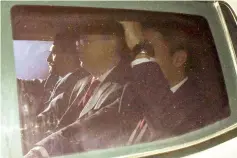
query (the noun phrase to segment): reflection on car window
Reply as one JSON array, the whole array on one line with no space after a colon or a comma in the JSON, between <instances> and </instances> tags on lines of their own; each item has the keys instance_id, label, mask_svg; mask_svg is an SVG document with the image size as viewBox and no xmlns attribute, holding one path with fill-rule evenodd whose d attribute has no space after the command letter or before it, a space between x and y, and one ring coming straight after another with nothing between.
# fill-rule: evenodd
<instances>
[{"instance_id":1,"label":"reflection on car window","mask_svg":"<svg viewBox=\"0 0 237 158\"><path fill-rule=\"evenodd\" d=\"M12 27L14 40L25 40L54 41L47 45L49 52L43 61L37 60L36 50L32 49L24 60L25 64L34 60L40 66L43 62L48 64L48 75L44 80L36 79L25 80L17 78L23 152L26 158L39 155L46 157L63 155L78 152L87 152L93 150L124 146L160 140L185 134L207 126L230 116L230 111L222 73L214 41L208 24L205 18L200 16L153 12L130 11L103 9L39 6L15 6L12 10ZM29 70L43 73L41 69L30 69L17 65L16 71L20 71L29 74ZM20 45L14 50L16 54L24 46ZM15 55L15 60L18 61L19 55Z\"/></svg>"}]
</instances>

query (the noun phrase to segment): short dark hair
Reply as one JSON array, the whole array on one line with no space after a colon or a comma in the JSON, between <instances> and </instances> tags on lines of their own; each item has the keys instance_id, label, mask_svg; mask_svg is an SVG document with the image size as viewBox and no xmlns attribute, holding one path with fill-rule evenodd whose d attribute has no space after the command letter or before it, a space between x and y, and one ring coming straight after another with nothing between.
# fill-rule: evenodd
<instances>
[{"instance_id":1,"label":"short dark hair","mask_svg":"<svg viewBox=\"0 0 237 158\"><path fill-rule=\"evenodd\" d=\"M76 50L76 43L75 45L76 39L80 38L78 37L70 31L69 30L65 30L60 32L55 35L53 43L55 47L60 47L60 50L62 51L57 51L54 53L58 53L62 54L66 53L72 55L77 55Z\"/></svg>"},{"instance_id":2,"label":"short dark hair","mask_svg":"<svg viewBox=\"0 0 237 158\"><path fill-rule=\"evenodd\" d=\"M127 45L125 38L125 32L123 26L118 22L114 20L96 20L90 21L90 20L83 23L80 25L70 29L71 34L78 37L74 37L78 39L81 37L79 36L81 36L97 34L102 35L113 35L116 37L117 41L118 48L116 50L119 54L123 60L131 60L130 54L131 56L130 50Z\"/></svg>"},{"instance_id":3,"label":"short dark hair","mask_svg":"<svg viewBox=\"0 0 237 158\"><path fill-rule=\"evenodd\" d=\"M161 33L165 41L169 42L168 43L171 55L180 50L184 50L187 54L187 59L185 63L185 69L186 73L188 73L192 67L192 56L191 58L192 49L191 40L189 35L181 29L177 28L178 27L173 27L169 25L160 24L156 23L157 24L151 23L147 23L143 24L143 29L151 29ZM177 26L176 24L175 26Z\"/></svg>"}]
</instances>

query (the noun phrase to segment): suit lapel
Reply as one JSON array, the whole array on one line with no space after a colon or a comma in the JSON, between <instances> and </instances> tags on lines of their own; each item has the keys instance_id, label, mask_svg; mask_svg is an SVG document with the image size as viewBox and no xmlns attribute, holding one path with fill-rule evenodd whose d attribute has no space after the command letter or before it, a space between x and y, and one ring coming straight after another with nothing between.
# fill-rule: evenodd
<instances>
[{"instance_id":1,"label":"suit lapel","mask_svg":"<svg viewBox=\"0 0 237 158\"><path fill-rule=\"evenodd\" d=\"M130 80L131 71L130 64L126 62L120 62L113 70L98 87L94 92L90 99L89 99L87 103L80 114L79 118L83 117L84 116L90 111L93 109L99 109L105 103L108 98L110 98L111 94L120 88Z\"/></svg>"},{"instance_id":2,"label":"suit lapel","mask_svg":"<svg viewBox=\"0 0 237 158\"><path fill-rule=\"evenodd\" d=\"M48 78L46 80L44 84L44 88L46 91L50 89L53 89L58 81L59 81L59 76L58 75L50 74Z\"/></svg>"},{"instance_id":3,"label":"suit lapel","mask_svg":"<svg viewBox=\"0 0 237 158\"><path fill-rule=\"evenodd\" d=\"M111 85L110 81L109 83L102 84L96 88L93 94L90 99L89 99L87 103L80 114L79 118L80 118L89 112L94 107L104 91Z\"/></svg>"},{"instance_id":4,"label":"suit lapel","mask_svg":"<svg viewBox=\"0 0 237 158\"><path fill-rule=\"evenodd\" d=\"M83 117L84 116L93 109L99 109L105 103L108 98L110 98L111 94L120 88L125 84L131 79L131 72L130 63L128 62L120 62L105 79L95 90L93 94L81 112L79 118Z\"/></svg>"},{"instance_id":5,"label":"suit lapel","mask_svg":"<svg viewBox=\"0 0 237 158\"><path fill-rule=\"evenodd\" d=\"M104 104L102 103L106 103L106 99L110 98L110 99L114 97L117 97L115 98L116 100L119 96L116 95L114 96L111 94L116 91L122 87L120 84L116 83L111 83L109 87L101 94L97 102L96 101L96 106L95 104L94 109L98 109L102 107L101 106Z\"/></svg>"},{"instance_id":6,"label":"suit lapel","mask_svg":"<svg viewBox=\"0 0 237 158\"><path fill-rule=\"evenodd\" d=\"M89 83L91 76L87 77L85 77L85 78L78 81L74 87L74 88L70 97L69 104L70 105L61 118L59 122L57 127L58 129L73 122L78 116L80 112L79 108L78 107L79 103L81 102L84 95L86 91L89 86Z\"/></svg>"},{"instance_id":7,"label":"suit lapel","mask_svg":"<svg viewBox=\"0 0 237 158\"><path fill-rule=\"evenodd\" d=\"M78 103L82 98L85 94L86 91L90 85L89 82L90 81L92 76L88 76L90 77L87 77L83 79L78 81L75 86L70 97L70 99L69 104L72 105L76 103L77 105Z\"/></svg>"}]
</instances>

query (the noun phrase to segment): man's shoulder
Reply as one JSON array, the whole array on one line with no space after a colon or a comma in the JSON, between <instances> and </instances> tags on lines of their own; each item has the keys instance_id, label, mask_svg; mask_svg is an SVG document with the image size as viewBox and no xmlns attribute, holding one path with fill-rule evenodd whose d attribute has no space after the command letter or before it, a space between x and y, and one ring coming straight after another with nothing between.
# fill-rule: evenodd
<instances>
[{"instance_id":1,"label":"man's shoulder","mask_svg":"<svg viewBox=\"0 0 237 158\"><path fill-rule=\"evenodd\" d=\"M79 80L83 80L84 79L88 76L89 76L89 73L85 72L84 70L78 69L76 71L69 73L59 80L59 84L57 85L61 86L72 85L76 84Z\"/></svg>"},{"instance_id":2,"label":"man's shoulder","mask_svg":"<svg viewBox=\"0 0 237 158\"><path fill-rule=\"evenodd\" d=\"M192 107L192 109L204 107L208 104L208 99L205 94L195 80L193 80L189 78L173 95L172 100L171 102L175 103L177 107L178 108L182 109L184 108L189 111L189 108Z\"/></svg>"},{"instance_id":3,"label":"man's shoulder","mask_svg":"<svg viewBox=\"0 0 237 158\"><path fill-rule=\"evenodd\" d=\"M132 81L132 69L129 62L127 61L120 61L119 63L110 73L105 79L103 83L110 82L116 83L122 85L124 85L131 81Z\"/></svg>"},{"instance_id":4,"label":"man's shoulder","mask_svg":"<svg viewBox=\"0 0 237 158\"><path fill-rule=\"evenodd\" d=\"M77 80L76 81L73 85L74 89L73 87L73 91L76 91L81 88L82 89L86 88L85 87L89 82L91 78L91 75L87 76Z\"/></svg>"},{"instance_id":5,"label":"man's shoulder","mask_svg":"<svg viewBox=\"0 0 237 158\"><path fill-rule=\"evenodd\" d=\"M198 95L201 91L201 90L196 80L189 77L185 83L183 83L183 85L176 91L179 93L173 93L179 95L181 94L182 95L190 96L190 95L194 96Z\"/></svg>"},{"instance_id":6,"label":"man's shoulder","mask_svg":"<svg viewBox=\"0 0 237 158\"><path fill-rule=\"evenodd\" d=\"M70 78L74 77L78 79L81 79L85 77L90 75L87 71L82 68L79 68L74 71L75 72L70 73L64 77Z\"/></svg>"}]
</instances>

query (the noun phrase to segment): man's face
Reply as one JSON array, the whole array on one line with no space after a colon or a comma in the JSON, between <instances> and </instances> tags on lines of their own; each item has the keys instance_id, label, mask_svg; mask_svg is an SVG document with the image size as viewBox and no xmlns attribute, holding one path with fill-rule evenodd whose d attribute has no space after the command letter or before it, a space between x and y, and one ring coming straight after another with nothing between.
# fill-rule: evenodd
<instances>
[{"instance_id":1,"label":"man's face","mask_svg":"<svg viewBox=\"0 0 237 158\"><path fill-rule=\"evenodd\" d=\"M51 73L55 72L55 69L56 65L55 67L56 63L55 61L56 57L56 53L52 50L54 50L54 45L51 46L49 52L50 50L50 53L47 59L47 60L49 67L49 73Z\"/></svg>"},{"instance_id":2,"label":"man's face","mask_svg":"<svg viewBox=\"0 0 237 158\"><path fill-rule=\"evenodd\" d=\"M82 37L81 37L79 41L76 42L77 50L79 54L79 58L81 62L81 66L89 72L96 72L100 71L99 69L103 67L112 60L113 60L115 54L114 54L116 46L115 37L111 35L86 35Z\"/></svg>"},{"instance_id":3,"label":"man's face","mask_svg":"<svg viewBox=\"0 0 237 158\"><path fill-rule=\"evenodd\" d=\"M164 39L161 33L157 31L155 31L151 29L147 29L143 31L144 37L146 40L150 41L154 49L155 53L155 57L156 61L160 66L165 75L167 75L167 74L173 67L174 66L172 60L173 62L173 57L170 52L168 44Z\"/></svg>"},{"instance_id":4,"label":"man's face","mask_svg":"<svg viewBox=\"0 0 237 158\"><path fill-rule=\"evenodd\" d=\"M70 62L69 58L71 54L70 54L66 52L62 52L63 50L59 47L61 46L56 45L52 45L50 49L50 53L51 52L47 59L49 67L49 72L52 73L57 74L61 76L62 76L63 72L66 68L68 66L71 64L71 60Z\"/></svg>"}]
</instances>

